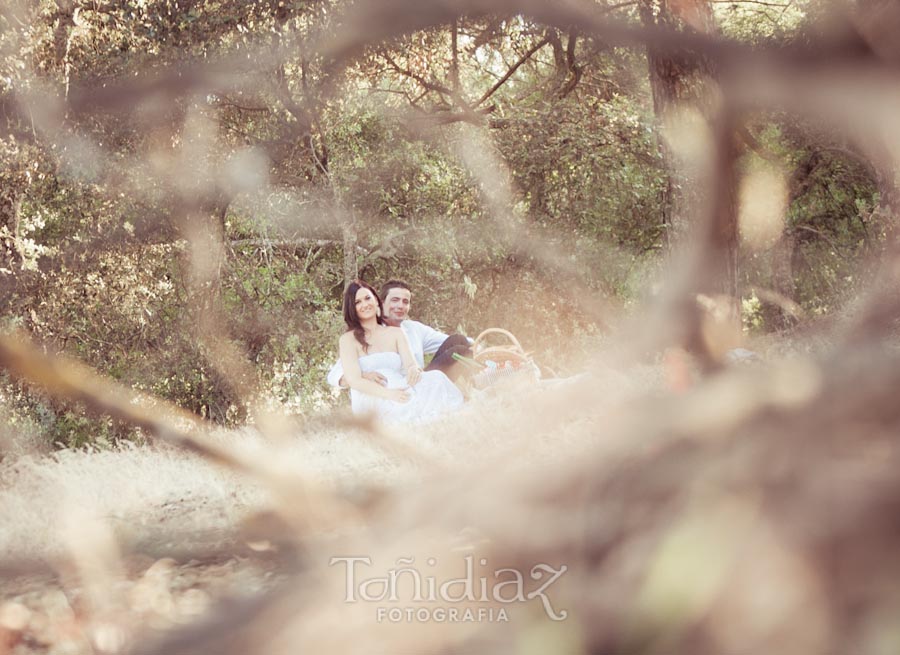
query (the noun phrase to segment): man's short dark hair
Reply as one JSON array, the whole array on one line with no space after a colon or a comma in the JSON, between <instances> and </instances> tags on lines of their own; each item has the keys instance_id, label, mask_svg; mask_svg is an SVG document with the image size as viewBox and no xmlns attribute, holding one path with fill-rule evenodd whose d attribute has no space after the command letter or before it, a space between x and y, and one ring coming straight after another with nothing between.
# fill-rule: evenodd
<instances>
[{"instance_id":1,"label":"man's short dark hair","mask_svg":"<svg viewBox=\"0 0 900 655\"><path fill-rule=\"evenodd\" d=\"M380 293L380 298L384 300L391 289L398 288L405 289L411 292L409 285L403 281L394 279L390 279L381 286Z\"/></svg>"}]
</instances>

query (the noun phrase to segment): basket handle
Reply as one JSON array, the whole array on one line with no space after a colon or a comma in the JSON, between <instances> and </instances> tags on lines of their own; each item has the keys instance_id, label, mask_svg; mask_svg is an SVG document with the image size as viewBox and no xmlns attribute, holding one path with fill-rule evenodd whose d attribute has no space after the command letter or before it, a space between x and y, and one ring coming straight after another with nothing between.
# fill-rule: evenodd
<instances>
[{"instance_id":1,"label":"basket handle","mask_svg":"<svg viewBox=\"0 0 900 655\"><path fill-rule=\"evenodd\" d=\"M505 337L519 354L525 355L524 350L515 336L510 332L501 328L488 328L481 332L475 340L472 347L474 352L479 352L479 347L489 334L499 334Z\"/></svg>"},{"instance_id":2,"label":"basket handle","mask_svg":"<svg viewBox=\"0 0 900 655\"><path fill-rule=\"evenodd\" d=\"M507 346L494 346L484 348L474 355L475 360L483 365L488 359L501 359L505 356L512 357L525 362L530 359L527 353L520 352L521 350Z\"/></svg>"}]
</instances>

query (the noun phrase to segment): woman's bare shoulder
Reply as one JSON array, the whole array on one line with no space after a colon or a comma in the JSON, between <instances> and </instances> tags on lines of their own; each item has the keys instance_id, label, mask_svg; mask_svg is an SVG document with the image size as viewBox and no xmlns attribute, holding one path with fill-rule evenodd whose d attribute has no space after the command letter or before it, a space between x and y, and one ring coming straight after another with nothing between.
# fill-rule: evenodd
<instances>
[{"instance_id":1,"label":"woman's bare shoulder","mask_svg":"<svg viewBox=\"0 0 900 655\"><path fill-rule=\"evenodd\" d=\"M355 336L352 331L347 331L341 335L340 340L339 338L339 343L343 345L346 344L351 344L356 342Z\"/></svg>"}]
</instances>

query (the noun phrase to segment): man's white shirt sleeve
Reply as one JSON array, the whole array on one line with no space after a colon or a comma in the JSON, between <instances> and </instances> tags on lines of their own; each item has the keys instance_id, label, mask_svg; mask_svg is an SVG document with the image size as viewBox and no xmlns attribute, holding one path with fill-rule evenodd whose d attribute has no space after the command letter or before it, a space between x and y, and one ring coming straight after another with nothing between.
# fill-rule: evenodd
<instances>
[{"instance_id":1,"label":"man's white shirt sleeve","mask_svg":"<svg viewBox=\"0 0 900 655\"><path fill-rule=\"evenodd\" d=\"M424 365L424 354L434 354L448 337L448 335L422 323L410 320L406 320L401 325L409 339L414 355L418 354L417 360L419 360L420 367Z\"/></svg>"},{"instance_id":2,"label":"man's white shirt sleeve","mask_svg":"<svg viewBox=\"0 0 900 655\"><path fill-rule=\"evenodd\" d=\"M330 369L327 375L327 382L330 386L339 388L339 384L340 380L343 376L343 369L340 359Z\"/></svg>"}]
</instances>

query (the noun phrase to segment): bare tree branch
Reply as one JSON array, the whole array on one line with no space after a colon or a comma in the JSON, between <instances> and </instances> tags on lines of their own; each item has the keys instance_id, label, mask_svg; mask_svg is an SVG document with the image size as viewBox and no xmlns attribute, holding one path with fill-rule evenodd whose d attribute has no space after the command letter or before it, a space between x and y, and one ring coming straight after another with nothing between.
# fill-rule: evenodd
<instances>
[{"instance_id":1,"label":"bare tree branch","mask_svg":"<svg viewBox=\"0 0 900 655\"><path fill-rule=\"evenodd\" d=\"M382 55L394 71L418 82L420 86L427 90L436 92L443 95L453 96L452 89L436 83L430 82L421 76L408 69L401 68L392 57L383 51Z\"/></svg>"},{"instance_id":2,"label":"bare tree branch","mask_svg":"<svg viewBox=\"0 0 900 655\"><path fill-rule=\"evenodd\" d=\"M518 69L522 65L527 61L539 50L549 42L549 38L545 37L531 48L511 66L503 76L475 102L472 106L476 108L492 96L502 85L506 83Z\"/></svg>"}]
</instances>

